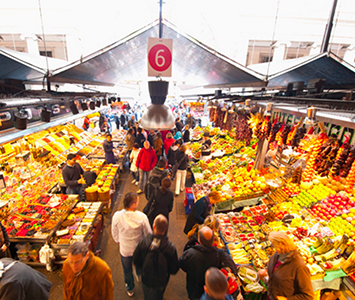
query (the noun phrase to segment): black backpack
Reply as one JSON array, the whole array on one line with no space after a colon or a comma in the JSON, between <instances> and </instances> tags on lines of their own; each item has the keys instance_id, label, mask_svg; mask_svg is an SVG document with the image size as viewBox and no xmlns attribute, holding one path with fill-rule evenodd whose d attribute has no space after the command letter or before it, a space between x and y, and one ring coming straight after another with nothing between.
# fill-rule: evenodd
<instances>
[{"instance_id":1,"label":"black backpack","mask_svg":"<svg viewBox=\"0 0 355 300\"><path fill-rule=\"evenodd\" d=\"M168 264L163 252L160 249L160 239L153 238L152 242L143 263L142 270L142 282L149 287L155 288L160 287L164 287L168 284L169 276Z\"/></svg>"},{"instance_id":2,"label":"black backpack","mask_svg":"<svg viewBox=\"0 0 355 300\"><path fill-rule=\"evenodd\" d=\"M144 192L147 200L148 201L152 200L154 196L156 189L161 186L161 182L164 177L166 177L166 175L165 173L160 176L150 176L147 181Z\"/></svg>"}]
</instances>

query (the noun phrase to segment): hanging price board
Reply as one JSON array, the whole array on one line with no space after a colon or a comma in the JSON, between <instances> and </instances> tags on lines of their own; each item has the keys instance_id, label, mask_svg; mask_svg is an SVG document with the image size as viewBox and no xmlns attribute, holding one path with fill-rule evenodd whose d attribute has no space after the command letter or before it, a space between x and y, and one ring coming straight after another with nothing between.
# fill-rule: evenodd
<instances>
[{"instance_id":1,"label":"hanging price board","mask_svg":"<svg viewBox=\"0 0 355 300\"><path fill-rule=\"evenodd\" d=\"M172 66L172 47L173 39L166 39L154 38L148 37L148 76L154 76L171 77L172 69L171 64Z\"/></svg>"}]
</instances>

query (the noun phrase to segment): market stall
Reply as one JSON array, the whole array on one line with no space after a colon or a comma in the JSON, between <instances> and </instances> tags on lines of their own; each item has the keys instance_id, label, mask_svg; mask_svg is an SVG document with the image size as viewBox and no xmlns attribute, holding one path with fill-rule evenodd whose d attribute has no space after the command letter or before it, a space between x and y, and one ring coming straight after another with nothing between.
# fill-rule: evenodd
<instances>
[{"instance_id":1,"label":"market stall","mask_svg":"<svg viewBox=\"0 0 355 300\"><path fill-rule=\"evenodd\" d=\"M199 160L201 144L191 143L189 153L196 160L192 167L196 181L192 189L193 198L196 200L214 190L220 192L221 200L212 209L221 222L220 235L231 256L237 265L247 267L242 273L243 288L246 293L265 293L266 287L257 277L255 272L266 267L270 256L275 251L268 239L268 234L272 231L284 231L292 238L311 273L313 289L319 299L321 289L354 291L353 273L355 269L354 235L355 229L355 199L354 194L355 152L351 143L354 130L348 127L334 126L327 122L318 122L303 115L292 116L278 113L251 113L249 109L238 109L219 104L210 107L210 118L219 128L197 128L192 135L196 140L207 130L212 136L212 159L206 162Z\"/></svg>"}]
</instances>

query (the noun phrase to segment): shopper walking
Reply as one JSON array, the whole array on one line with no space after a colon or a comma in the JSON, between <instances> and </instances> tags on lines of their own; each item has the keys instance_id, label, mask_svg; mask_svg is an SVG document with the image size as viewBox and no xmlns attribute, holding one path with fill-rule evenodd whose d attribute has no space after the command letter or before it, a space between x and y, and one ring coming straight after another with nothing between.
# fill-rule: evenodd
<instances>
[{"instance_id":1,"label":"shopper walking","mask_svg":"<svg viewBox=\"0 0 355 300\"><path fill-rule=\"evenodd\" d=\"M154 140L156 136L156 134L154 130L150 130L148 136L147 135L147 140L148 140L152 148L153 147L154 149Z\"/></svg>"},{"instance_id":2,"label":"shopper walking","mask_svg":"<svg viewBox=\"0 0 355 300\"><path fill-rule=\"evenodd\" d=\"M136 143L134 143L132 153L131 151L130 157L130 161L131 165L130 166L130 170L132 173L133 179L131 183L137 185L139 184L139 174L138 169L136 163L137 165L138 154L139 156L140 150L139 145Z\"/></svg>"},{"instance_id":3,"label":"shopper walking","mask_svg":"<svg viewBox=\"0 0 355 300\"><path fill-rule=\"evenodd\" d=\"M128 128L133 127L135 122L135 117L136 116L132 115L130 121L129 119L127 124Z\"/></svg>"},{"instance_id":4,"label":"shopper walking","mask_svg":"<svg viewBox=\"0 0 355 300\"><path fill-rule=\"evenodd\" d=\"M176 130L181 132L183 128L183 123L182 125L181 118L179 117L177 118L176 119L175 124Z\"/></svg>"},{"instance_id":5,"label":"shopper walking","mask_svg":"<svg viewBox=\"0 0 355 300\"><path fill-rule=\"evenodd\" d=\"M114 118L114 119L116 126L117 130L121 129L120 128L120 118L119 118L117 113L115 113Z\"/></svg>"},{"instance_id":6,"label":"shopper walking","mask_svg":"<svg viewBox=\"0 0 355 300\"><path fill-rule=\"evenodd\" d=\"M204 293L200 299L201 300L233 300L233 296L228 294L228 282L226 276L218 269L214 267L211 267L206 271L205 276L205 280Z\"/></svg>"},{"instance_id":7,"label":"shopper walking","mask_svg":"<svg viewBox=\"0 0 355 300\"><path fill-rule=\"evenodd\" d=\"M168 226L168 221L166 217L162 215L158 215L154 220L153 227L153 234L150 234L139 243L133 255L133 261L137 269L142 269L142 283L145 300L162 300L167 285L171 274L176 274L179 269L179 264L176 247L168 240L166 233Z\"/></svg>"},{"instance_id":8,"label":"shopper walking","mask_svg":"<svg viewBox=\"0 0 355 300\"><path fill-rule=\"evenodd\" d=\"M211 267L221 268L224 267L229 267L236 276L237 274L237 270L235 264L229 255L223 250L219 250L212 246L214 238L213 231L208 227L204 226L199 231L199 244L185 251L179 259L180 267L186 274L186 284L188 295L190 300L200 299L204 292L204 284L205 272Z\"/></svg>"},{"instance_id":9,"label":"shopper walking","mask_svg":"<svg viewBox=\"0 0 355 300\"><path fill-rule=\"evenodd\" d=\"M186 172L188 166L189 160L189 156L185 153L188 147L184 144L180 146L180 147L176 154L175 163L177 166L176 177L175 192L175 196L179 195L180 191L182 192L185 190Z\"/></svg>"},{"instance_id":10,"label":"shopper walking","mask_svg":"<svg viewBox=\"0 0 355 300\"><path fill-rule=\"evenodd\" d=\"M153 146L157 156L158 162L162 154L162 149L163 141L161 137L161 133L159 132L157 132L154 138L153 142Z\"/></svg>"},{"instance_id":11,"label":"shopper walking","mask_svg":"<svg viewBox=\"0 0 355 300\"><path fill-rule=\"evenodd\" d=\"M63 267L64 300L71 300L75 299L88 300L113 300L113 294L114 284L112 278L111 270L104 260L94 255L88 248L88 245L84 242L75 242L68 247L68 257L65 261Z\"/></svg>"},{"instance_id":12,"label":"shopper walking","mask_svg":"<svg viewBox=\"0 0 355 300\"><path fill-rule=\"evenodd\" d=\"M120 247L121 262L122 262L125 283L128 296L131 297L134 295L134 289L135 285L134 281L132 268L133 254L139 242L146 236L152 232L147 216L143 213L137 210L139 203L139 196L135 193L127 193L125 196L123 201L124 209L115 213L112 219L112 236L114 240ZM136 268L136 275L140 276L140 269Z\"/></svg>"},{"instance_id":13,"label":"shopper walking","mask_svg":"<svg viewBox=\"0 0 355 300\"><path fill-rule=\"evenodd\" d=\"M135 138L134 133L132 128L129 128L129 129L125 138L126 145L127 147L127 151L132 151L133 145L135 141Z\"/></svg>"},{"instance_id":14,"label":"shopper walking","mask_svg":"<svg viewBox=\"0 0 355 300\"><path fill-rule=\"evenodd\" d=\"M168 132L166 136L166 138L163 145L164 145L165 155L169 154L168 153L169 148L172 146L175 140L174 141L173 136L171 132Z\"/></svg>"},{"instance_id":15,"label":"shopper walking","mask_svg":"<svg viewBox=\"0 0 355 300\"><path fill-rule=\"evenodd\" d=\"M146 140L146 138L143 133L143 129L139 127L138 129L138 133L135 139L135 142L138 143L139 147L142 148L143 148L143 145Z\"/></svg>"},{"instance_id":16,"label":"shopper walking","mask_svg":"<svg viewBox=\"0 0 355 300\"><path fill-rule=\"evenodd\" d=\"M182 140L183 138L183 142L186 143L190 142L190 136L189 125L185 125Z\"/></svg>"},{"instance_id":17,"label":"shopper walking","mask_svg":"<svg viewBox=\"0 0 355 300\"><path fill-rule=\"evenodd\" d=\"M276 300L299 299L310 300L314 299L314 295L311 280L310 271L299 254L297 248L290 237L281 231L278 232L271 232L269 235L269 239L276 251L274 255L270 257L267 268L258 272L263 282L268 275L267 285L267 295L270 300Z\"/></svg>"},{"instance_id":18,"label":"shopper walking","mask_svg":"<svg viewBox=\"0 0 355 300\"><path fill-rule=\"evenodd\" d=\"M128 119L126 113L126 112L124 109L123 112L120 117L120 123L122 127L126 130L127 130L127 124L126 124Z\"/></svg>"},{"instance_id":19,"label":"shopper walking","mask_svg":"<svg viewBox=\"0 0 355 300\"><path fill-rule=\"evenodd\" d=\"M153 226L153 222L156 216L160 215L160 214L164 216L169 220L169 213L172 211L174 202L174 197L173 193L170 189L171 185L171 179L167 177L165 177L162 181L161 186L159 187L155 190L154 197L149 201L154 202L154 206L152 210L151 209L151 214L148 215L149 222L151 226Z\"/></svg>"},{"instance_id":20,"label":"shopper walking","mask_svg":"<svg viewBox=\"0 0 355 300\"><path fill-rule=\"evenodd\" d=\"M82 200L83 190L82 185L85 184L85 180L82 177L82 176L84 172L82 168L79 163L76 162L76 155L72 153L69 153L67 157L67 162L65 166L62 171L62 176L65 184L67 188L66 191L67 194L72 194L79 195L79 199Z\"/></svg>"},{"instance_id":21,"label":"shopper walking","mask_svg":"<svg viewBox=\"0 0 355 300\"><path fill-rule=\"evenodd\" d=\"M179 140L177 141L175 141L173 145L169 148L167 155L168 165L170 169L174 166L176 158L176 155L180 146L181 146L181 141Z\"/></svg>"},{"instance_id":22,"label":"shopper walking","mask_svg":"<svg viewBox=\"0 0 355 300\"><path fill-rule=\"evenodd\" d=\"M105 158L106 164L116 164L116 160L113 151L114 148L112 140L112 135L110 134L106 134L106 139L103 143L103 147L105 154Z\"/></svg>"},{"instance_id":23,"label":"shopper walking","mask_svg":"<svg viewBox=\"0 0 355 300\"><path fill-rule=\"evenodd\" d=\"M166 159L162 157L157 163L156 165L149 174L148 178L147 183L144 190L147 201L152 200L154 196L155 190L161 186L162 182L163 179L168 176L168 171L166 168Z\"/></svg>"},{"instance_id":24,"label":"shopper walking","mask_svg":"<svg viewBox=\"0 0 355 300\"><path fill-rule=\"evenodd\" d=\"M139 194L143 192L149 175L149 172L153 169L157 162L157 157L155 152L150 146L149 142L145 140L144 144L144 148L141 149L137 159L136 165L139 171L139 190L136 192Z\"/></svg>"}]
</instances>

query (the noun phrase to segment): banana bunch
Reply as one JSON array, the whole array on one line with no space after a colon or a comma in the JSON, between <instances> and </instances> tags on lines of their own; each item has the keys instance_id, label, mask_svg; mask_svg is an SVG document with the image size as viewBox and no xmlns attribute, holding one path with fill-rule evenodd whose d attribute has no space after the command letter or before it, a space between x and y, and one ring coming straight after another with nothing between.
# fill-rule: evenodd
<instances>
[{"instance_id":1,"label":"banana bunch","mask_svg":"<svg viewBox=\"0 0 355 300\"><path fill-rule=\"evenodd\" d=\"M316 246L316 250L318 254L325 254L329 252L329 251L333 249L333 243L329 238L325 238L327 239L321 240L323 242L317 248ZM318 241L315 243L318 244Z\"/></svg>"},{"instance_id":2,"label":"banana bunch","mask_svg":"<svg viewBox=\"0 0 355 300\"><path fill-rule=\"evenodd\" d=\"M230 250L230 254L235 264L250 264L250 259L248 258L249 256L247 252L243 249L237 249L233 250Z\"/></svg>"}]
</instances>

